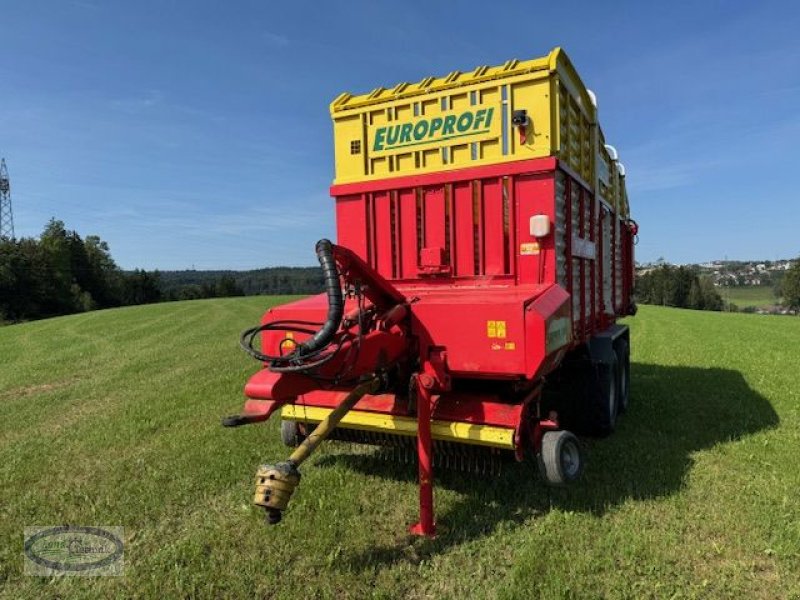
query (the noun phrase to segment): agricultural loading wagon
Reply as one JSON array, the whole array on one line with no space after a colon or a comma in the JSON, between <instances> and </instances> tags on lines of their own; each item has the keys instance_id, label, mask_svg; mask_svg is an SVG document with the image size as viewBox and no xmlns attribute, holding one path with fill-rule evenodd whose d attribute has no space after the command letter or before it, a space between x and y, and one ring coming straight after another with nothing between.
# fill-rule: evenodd
<instances>
[{"instance_id":1,"label":"agricultural loading wagon","mask_svg":"<svg viewBox=\"0 0 800 600\"><path fill-rule=\"evenodd\" d=\"M636 224L629 216L623 166L598 125L596 98L583 84L564 52L557 48L544 58L475 69L355 96L344 93L330 107L334 127L336 179L330 190L336 206L337 244L321 239L316 248L327 292L267 310L260 325L243 333L243 346L264 365L246 384L244 412L224 420L227 427L259 422L280 411L282 440L296 449L287 461L261 466L256 475L255 504L266 508L269 523L277 523L300 479L298 467L325 437L417 451L421 515L411 532L434 536L433 467L493 469L505 458L536 460L544 481L558 486L577 480L583 469L582 448L573 432L603 435L610 432L629 401L629 330L615 321L636 311L632 295Z\"/></svg>"}]
</instances>

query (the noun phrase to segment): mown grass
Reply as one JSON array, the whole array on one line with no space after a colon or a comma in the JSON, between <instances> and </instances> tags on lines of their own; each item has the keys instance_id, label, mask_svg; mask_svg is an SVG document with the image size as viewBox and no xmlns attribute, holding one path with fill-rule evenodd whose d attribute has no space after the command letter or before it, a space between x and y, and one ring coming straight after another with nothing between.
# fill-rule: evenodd
<instances>
[{"instance_id":1,"label":"mown grass","mask_svg":"<svg viewBox=\"0 0 800 600\"><path fill-rule=\"evenodd\" d=\"M740 287L727 287L719 288L720 293L725 301L735 304L740 308L752 306L757 307L774 305L779 303L779 299L775 297L772 287L768 286L742 286Z\"/></svg>"},{"instance_id":2,"label":"mown grass","mask_svg":"<svg viewBox=\"0 0 800 600\"><path fill-rule=\"evenodd\" d=\"M185 302L90 313L0 328L0 583L3 597L281 597L500 597L504 598L597 597L800 597L800 320L644 307L630 322L633 337L632 406L612 438L585 441L590 462L584 481L564 491L544 488L530 465L513 466L496 479L440 472L435 493L440 534L435 540L410 538L404 529L416 516L417 491L413 466L386 464L361 447L330 444L303 468L303 480L281 525L268 529L250 504L255 466L286 455L278 439L278 421L226 431L218 425L220 417L240 410L242 384L256 366L237 347L238 331L258 320L265 306L281 299L250 298ZM37 578L22 575L23 526L65 524L125 526L126 576L104 578Z\"/></svg>"}]
</instances>

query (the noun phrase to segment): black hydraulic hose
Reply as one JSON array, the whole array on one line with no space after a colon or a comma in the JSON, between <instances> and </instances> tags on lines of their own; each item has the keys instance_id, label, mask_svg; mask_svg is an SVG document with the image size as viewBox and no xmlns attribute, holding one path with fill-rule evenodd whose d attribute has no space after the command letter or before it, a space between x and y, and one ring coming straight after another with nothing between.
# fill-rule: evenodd
<instances>
[{"instance_id":1,"label":"black hydraulic hose","mask_svg":"<svg viewBox=\"0 0 800 600\"><path fill-rule=\"evenodd\" d=\"M344 311L344 301L337 268L333 255L333 245L328 239L323 239L316 243L316 252L323 274L328 301L328 311L326 320L322 327L309 339L299 345L297 352L299 356L310 354L326 347L331 341L338 330L342 320Z\"/></svg>"}]
</instances>

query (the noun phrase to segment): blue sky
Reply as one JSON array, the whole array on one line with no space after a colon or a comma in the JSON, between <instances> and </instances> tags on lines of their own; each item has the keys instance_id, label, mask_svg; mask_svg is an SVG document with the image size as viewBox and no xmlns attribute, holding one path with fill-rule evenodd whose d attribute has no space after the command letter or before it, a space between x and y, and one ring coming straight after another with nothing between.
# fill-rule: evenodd
<instances>
[{"instance_id":1,"label":"blue sky","mask_svg":"<svg viewBox=\"0 0 800 600\"><path fill-rule=\"evenodd\" d=\"M334 2L75 1L5 3L0 11L0 154L9 162L17 235L37 235L52 215L83 235L97 234L109 242L116 261L124 268L243 268L314 264L313 242L334 234L333 205L327 193L333 174L329 102L342 91L360 92L482 65L541 56L558 44L566 49L588 86L596 92L607 141L617 147L627 168L633 212L641 227L637 259L691 262L720 258L774 258L800 255L800 149L800 5L793 2L680 2L580 3Z\"/></svg>"}]
</instances>

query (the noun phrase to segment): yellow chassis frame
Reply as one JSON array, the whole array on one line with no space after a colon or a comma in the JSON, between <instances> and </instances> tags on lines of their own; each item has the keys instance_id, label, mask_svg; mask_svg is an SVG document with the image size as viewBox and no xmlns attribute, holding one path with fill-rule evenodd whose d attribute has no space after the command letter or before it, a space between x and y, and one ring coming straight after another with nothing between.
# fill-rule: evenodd
<instances>
[{"instance_id":1,"label":"yellow chassis frame","mask_svg":"<svg viewBox=\"0 0 800 600\"><path fill-rule=\"evenodd\" d=\"M498 448L506 450L514 450L514 429L489 425L447 421L433 420L431 424L432 439ZM417 422L416 418L363 411L351 410L342 419L338 426L343 428L386 433L411 437L417 436ZM282 419L306 423L319 423L329 415L333 409L329 408L300 405L287 405L282 408Z\"/></svg>"}]
</instances>

